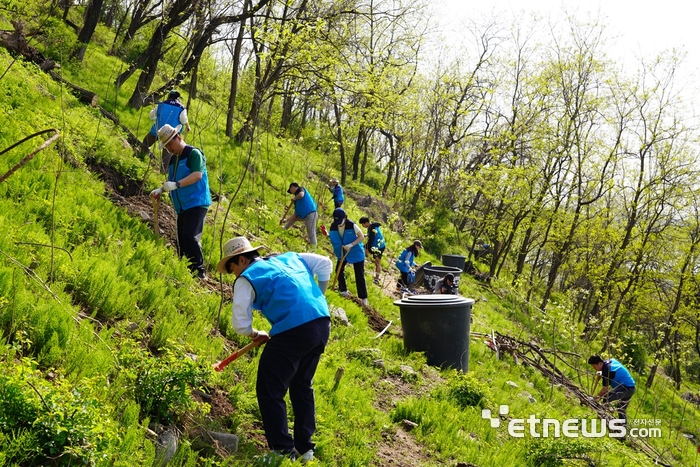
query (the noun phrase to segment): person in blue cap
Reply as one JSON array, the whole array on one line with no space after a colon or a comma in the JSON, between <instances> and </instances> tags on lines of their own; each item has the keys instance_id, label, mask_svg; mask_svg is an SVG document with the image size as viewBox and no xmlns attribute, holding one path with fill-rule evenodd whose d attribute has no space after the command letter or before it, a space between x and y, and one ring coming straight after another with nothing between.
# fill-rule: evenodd
<instances>
[{"instance_id":1,"label":"person in blue cap","mask_svg":"<svg viewBox=\"0 0 700 467\"><path fill-rule=\"evenodd\" d=\"M173 89L168 94L166 100L158 103L150 112L149 116L154 122L149 132L144 139L142 144L145 149L150 148L158 139L157 131L166 124L172 127L180 127L180 134L185 128L187 132L191 131L186 108L179 100L180 94L177 90ZM161 165L160 169L162 173L166 173L168 169L171 153L163 149L161 152Z\"/></svg>"},{"instance_id":2,"label":"person in blue cap","mask_svg":"<svg viewBox=\"0 0 700 467\"><path fill-rule=\"evenodd\" d=\"M290 217L285 219L284 215L279 224L284 224L284 229L288 230L296 221L303 220L306 226L309 238L309 242L314 250L317 246L317 239L316 232L318 217L316 202L310 192L303 187L299 186L297 182L292 182L287 191L288 193L294 195L285 213L294 205L294 213Z\"/></svg>"},{"instance_id":3,"label":"person in blue cap","mask_svg":"<svg viewBox=\"0 0 700 467\"><path fill-rule=\"evenodd\" d=\"M336 208L333 213L334 220L330 228L329 237L338 261L337 271L340 294L345 297L349 297L346 280L344 274L345 264L352 264L354 269L358 296L365 306L369 305L367 289L364 272L365 253L362 242L364 238L362 231L359 226L347 218L346 212L341 208Z\"/></svg>"},{"instance_id":4,"label":"person in blue cap","mask_svg":"<svg viewBox=\"0 0 700 467\"><path fill-rule=\"evenodd\" d=\"M618 418L626 421L626 410L631 398L634 394L636 390L636 385L634 380L627 368L614 358L608 360L604 360L598 355L592 355L587 361L598 373L596 377L596 386L599 379L602 379L603 385L599 392L595 397L600 398L607 403L618 401L617 408Z\"/></svg>"}]
</instances>

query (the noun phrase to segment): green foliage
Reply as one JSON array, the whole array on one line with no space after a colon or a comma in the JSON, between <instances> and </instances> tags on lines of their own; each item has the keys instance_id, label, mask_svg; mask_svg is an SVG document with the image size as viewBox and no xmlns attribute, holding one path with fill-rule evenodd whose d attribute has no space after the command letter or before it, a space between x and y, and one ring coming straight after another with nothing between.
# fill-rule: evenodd
<instances>
[{"instance_id":1,"label":"green foliage","mask_svg":"<svg viewBox=\"0 0 700 467\"><path fill-rule=\"evenodd\" d=\"M25 366L5 365L6 371L0 377L0 452L4 452L6 462L33 465L52 459L61 459L60 466L75 463L90 465L103 461L111 455L117 439L116 434L103 405L94 395L101 390L96 380L83 380L81 391L65 380L59 378L50 384L37 372L27 371Z\"/></svg>"},{"instance_id":2,"label":"green foliage","mask_svg":"<svg viewBox=\"0 0 700 467\"><path fill-rule=\"evenodd\" d=\"M484 408L491 405L493 399L489 386L483 381L476 377L472 372L465 373L458 372L451 376L448 382L447 389L448 393L461 408L472 407L477 407Z\"/></svg>"},{"instance_id":3,"label":"green foliage","mask_svg":"<svg viewBox=\"0 0 700 467\"><path fill-rule=\"evenodd\" d=\"M168 424L178 420L181 415L197 406L191 397L191 387L199 388L211 371L202 365L195 362L180 351L167 349L165 353L157 358L145 355L141 352L138 363L134 385L134 396L136 401L141 407L141 417L148 417L153 420L161 423ZM127 356L130 360L134 356Z\"/></svg>"},{"instance_id":4,"label":"green foliage","mask_svg":"<svg viewBox=\"0 0 700 467\"><path fill-rule=\"evenodd\" d=\"M526 456L528 464L533 467L559 467L565 465L565 460L580 459L586 459L586 455L594 448L590 441L580 438L548 438L532 438L527 445L527 454Z\"/></svg>"}]
</instances>

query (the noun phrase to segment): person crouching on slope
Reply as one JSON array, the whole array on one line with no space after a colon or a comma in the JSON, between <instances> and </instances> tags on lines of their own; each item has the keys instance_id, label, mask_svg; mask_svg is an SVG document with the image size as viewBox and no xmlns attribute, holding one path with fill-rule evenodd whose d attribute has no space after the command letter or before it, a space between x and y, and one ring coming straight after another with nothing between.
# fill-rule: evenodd
<instances>
[{"instance_id":1,"label":"person crouching on slope","mask_svg":"<svg viewBox=\"0 0 700 467\"><path fill-rule=\"evenodd\" d=\"M339 288L341 295L348 297L347 284L344 275L345 264L352 264L354 269L358 296L364 305L369 305L368 296L364 273L364 267L365 255L363 244L364 235L358 225L348 219L345 211L341 208L336 208L333 213L334 220L330 228L329 237L334 249L339 265L337 269Z\"/></svg>"},{"instance_id":2,"label":"person crouching on slope","mask_svg":"<svg viewBox=\"0 0 700 467\"><path fill-rule=\"evenodd\" d=\"M232 324L235 331L254 340L268 340L260 357L257 375L256 392L267 442L270 449L277 453L295 459L299 453L303 462L312 460L315 446L312 439L316 426L313 380L320 357L328 343L330 331L330 316L325 294L332 271L332 261L327 257L312 253L288 253L262 258L258 252L261 247L253 247L245 237L237 237L224 244L224 256L217 265L217 270L223 274L234 273L236 277L233 288ZM272 326L269 333L252 328L252 308L258 309ZM287 411L284 398L288 390L294 414L294 437L290 436L287 421ZM318 284L313 279L317 276Z\"/></svg>"},{"instance_id":3,"label":"person crouching on slope","mask_svg":"<svg viewBox=\"0 0 700 467\"><path fill-rule=\"evenodd\" d=\"M372 256L375 266L374 283L379 284L381 269L381 259L385 250L386 244L384 237L381 230L381 224L377 222L371 223L368 217L361 217L359 222L367 231L366 256Z\"/></svg>"},{"instance_id":4,"label":"person crouching on slope","mask_svg":"<svg viewBox=\"0 0 700 467\"><path fill-rule=\"evenodd\" d=\"M410 284L409 277L409 273L416 267L415 258L419 256L422 248L422 242L419 240L415 240L412 245L405 249L400 255L395 264L401 274L400 278L397 285L397 288L407 288Z\"/></svg>"},{"instance_id":5,"label":"person crouching on slope","mask_svg":"<svg viewBox=\"0 0 700 467\"><path fill-rule=\"evenodd\" d=\"M588 363L599 373L596 378L596 382L602 378L603 384L602 388L595 397L600 398L606 403L618 401L617 408L618 418L626 421L626 410L631 398L634 394L636 390L636 385L634 380L627 368L614 358L608 360L604 360L598 355L593 355L588 359Z\"/></svg>"}]
</instances>

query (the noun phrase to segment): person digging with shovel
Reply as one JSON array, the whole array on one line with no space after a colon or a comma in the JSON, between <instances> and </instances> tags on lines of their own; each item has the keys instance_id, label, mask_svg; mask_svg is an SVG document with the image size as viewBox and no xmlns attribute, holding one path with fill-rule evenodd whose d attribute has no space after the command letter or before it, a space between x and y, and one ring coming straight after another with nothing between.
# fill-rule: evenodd
<instances>
[{"instance_id":1,"label":"person digging with shovel","mask_svg":"<svg viewBox=\"0 0 700 467\"><path fill-rule=\"evenodd\" d=\"M363 305L369 306L367 289L364 272L365 253L363 245L364 234L358 225L348 219L345 211L341 208L336 208L333 213L334 221L330 228L329 235L330 240L333 246L334 252L338 260L336 275L339 285L340 294L345 297L349 297L346 280L344 276L345 265L349 264L353 265L355 276L358 296L361 300Z\"/></svg>"},{"instance_id":2,"label":"person digging with shovel","mask_svg":"<svg viewBox=\"0 0 700 467\"><path fill-rule=\"evenodd\" d=\"M280 225L284 225L283 229L288 230L296 221L303 220L306 226L310 245L315 250L317 246L317 239L316 232L318 216L316 202L310 192L303 187L299 186L296 182L292 182L286 192L294 196L291 201L280 221ZM286 215L293 204L294 208L294 213L287 219Z\"/></svg>"},{"instance_id":3,"label":"person digging with shovel","mask_svg":"<svg viewBox=\"0 0 700 467\"><path fill-rule=\"evenodd\" d=\"M232 324L235 331L254 340L267 341L258 364L256 391L266 438L272 457L282 456L294 459L300 456L303 463L312 460L315 446L311 439L316 427L313 380L320 357L328 343L330 331L330 316L325 294L333 268L330 258L318 254L290 252L263 258L258 251L261 247L253 247L245 237L237 237L226 242L223 257L217 265L217 270L223 274L233 273L237 276L233 287ZM269 332L253 329L252 308L259 310L272 326ZM295 418L293 439L289 433L287 421L287 410L284 398L288 390Z\"/></svg>"},{"instance_id":4,"label":"person digging with shovel","mask_svg":"<svg viewBox=\"0 0 700 467\"><path fill-rule=\"evenodd\" d=\"M177 229L177 244L180 257L186 257L189 261L189 269L201 279L206 279L204 260L201 244L201 239L207 212L211 202L205 156L201 150L185 143L180 133L181 126L173 127L166 123L158 131L159 147L173 155L170 159L168 169L168 180L159 188L154 189L150 194L152 198L158 199L164 191L169 194L177 215L176 223Z\"/></svg>"}]
</instances>

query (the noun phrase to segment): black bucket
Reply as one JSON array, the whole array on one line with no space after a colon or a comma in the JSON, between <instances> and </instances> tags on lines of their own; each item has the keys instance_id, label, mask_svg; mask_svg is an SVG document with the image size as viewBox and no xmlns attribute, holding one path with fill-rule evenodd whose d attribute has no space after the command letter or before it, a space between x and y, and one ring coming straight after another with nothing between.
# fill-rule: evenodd
<instances>
[{"instance_id":1,"label":"black bucket","mask_svg":"<svg viewBox=\"0 0 700 467\"><path fill-rule=\"evenodd\" d=\"M460 276L463 271L459 268L447 266L432 266L423 268L424 274L424 287L431 292L432 292L439 280L449 273L453 274L455 279L454 282L455 287L459 285Z\"/></svg>"},{"instance_id":2,"label":"black bucket","mask_svg":"<svg viewBox=\"0 0 700 467\"><path fill-rule=\"evenodd\" d=\"M445 368L449 367L465 372L469 370L469 347L471 310L474 300L459 296L449 295L413 295L394 302L400 309L404 346L407 350L425 352L428 364Z\"/></svg>"},{"instance_id":3,"label":"black bucket","mask_svg":"<svg viewBox=\"0 0 700 467\"><path fill-rule=\"evenodd\" d=\"M465 256L449 254L444 254L441 258L444 266L459 268L463 272L465 267L466 257Z\"/></svg>"}]
</instances>

